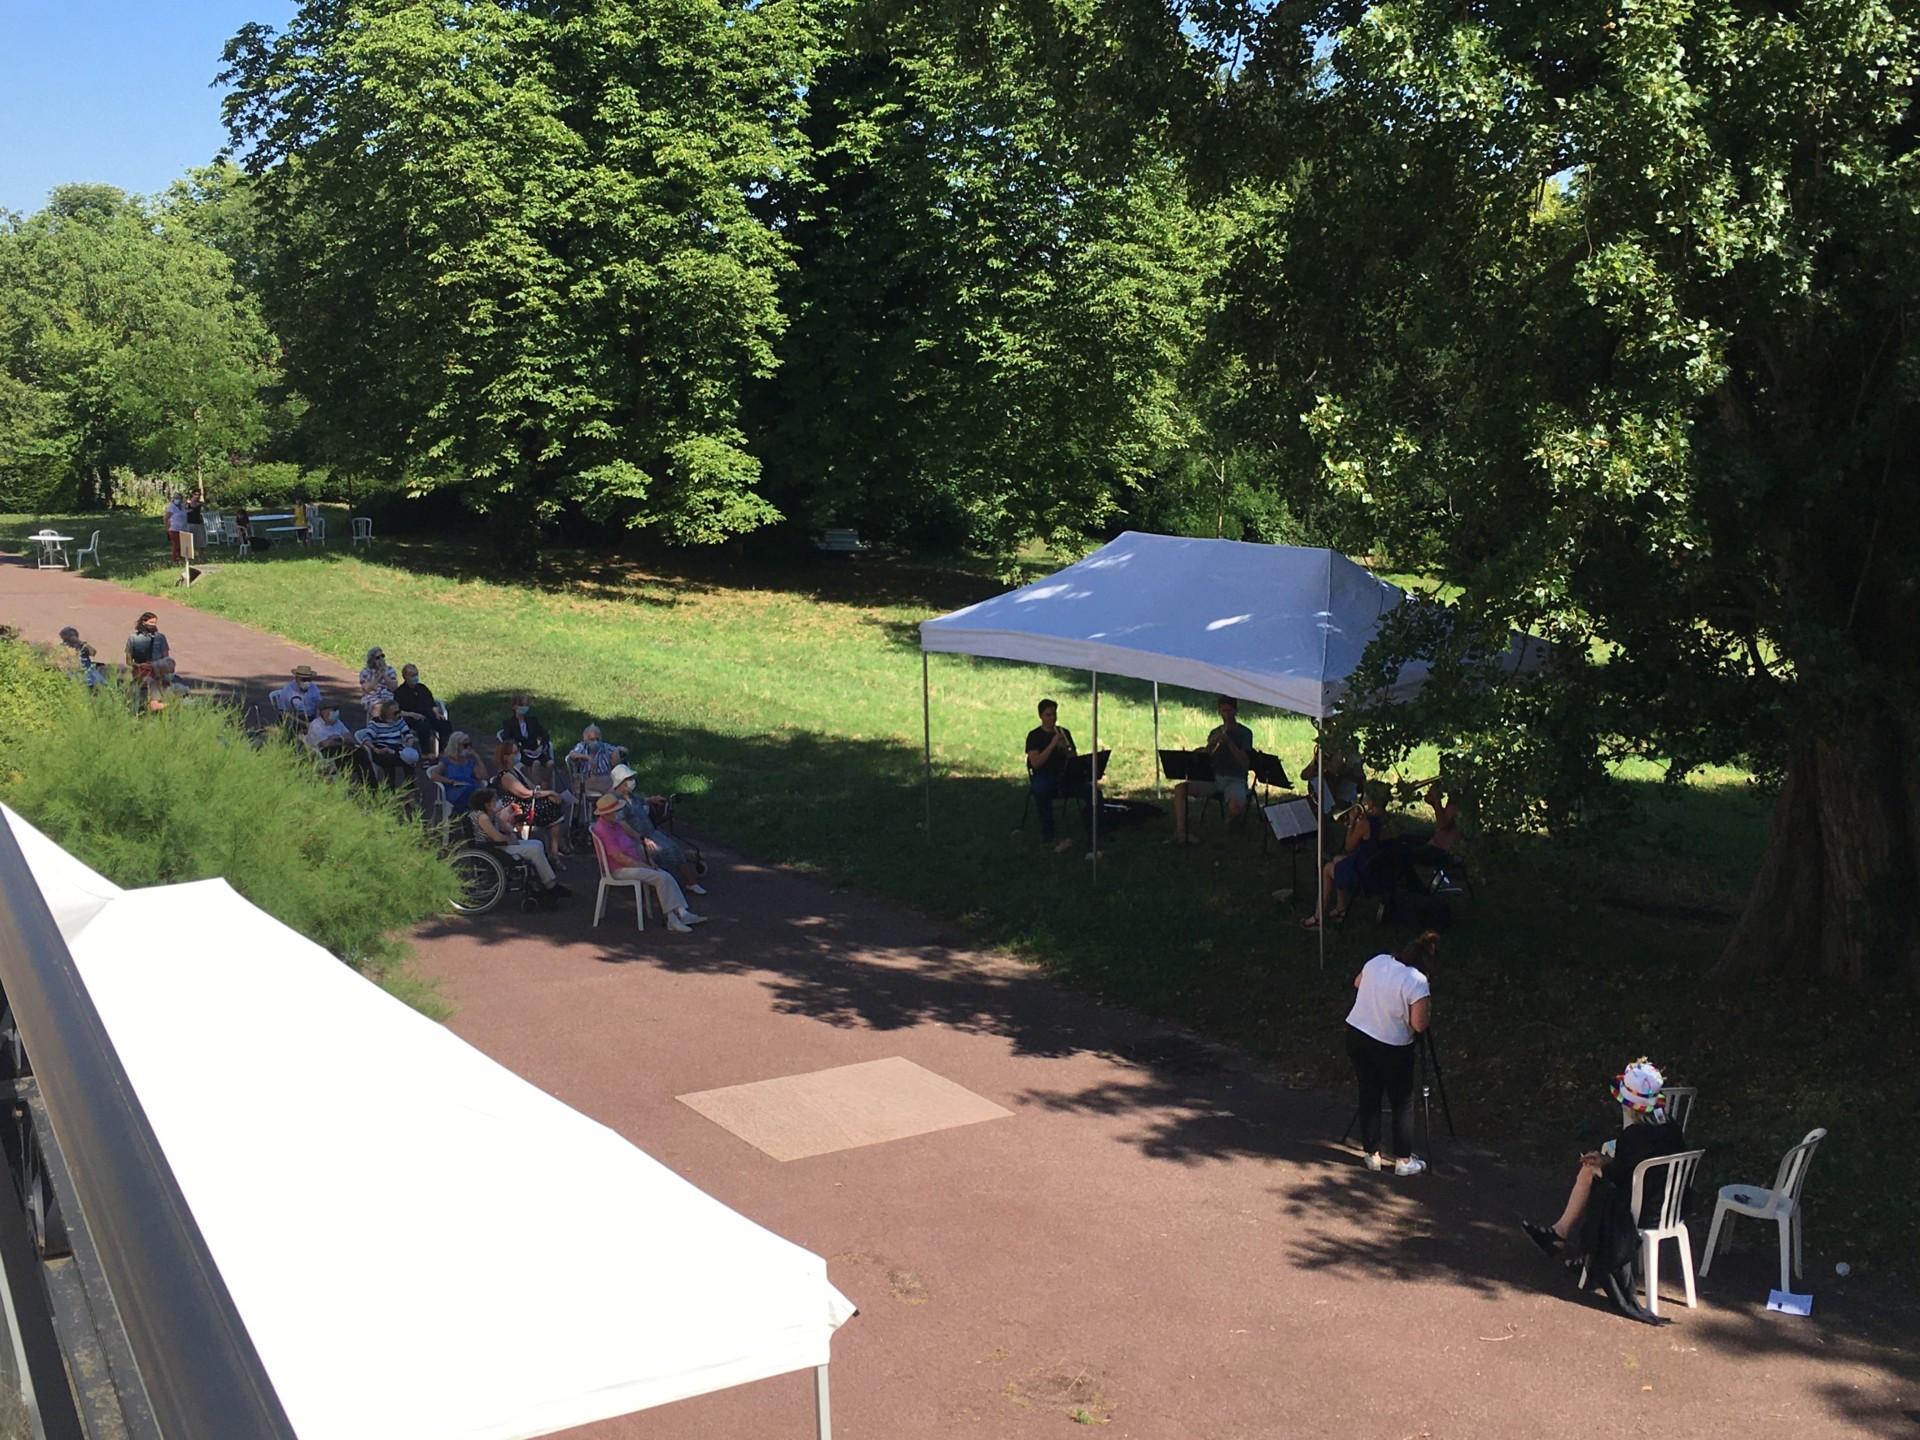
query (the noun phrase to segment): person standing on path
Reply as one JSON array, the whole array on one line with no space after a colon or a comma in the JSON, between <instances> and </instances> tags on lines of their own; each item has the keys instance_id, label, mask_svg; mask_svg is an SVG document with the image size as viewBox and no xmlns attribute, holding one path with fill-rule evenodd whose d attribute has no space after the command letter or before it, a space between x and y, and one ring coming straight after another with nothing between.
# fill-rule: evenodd
<instances>
[{"instance_id":1,"label":"person standing on path","mask_svg":"<svg viewBox=\"0 0 1920 1440\"><path fill-rule=\"evenodd\" d=\"M170 499L165 511L165 522L168 535L171 559L176 562L183 560L182 536L189 532L188 512L181 495L175 494Z\"/></svg>"},{"instance_id":2,"label":"person standing on path","mask_svg":"<svg viewBox=\"0 0 1920 1440\"><path fill-rule=\"evenodd\" d=\"M1392 1111L1393 1170L1398 1177L1419 1174L1427 1164L1412 1153L1411 1109L1416 1043L1431 1021L1430 983L1423 967L1430 966L1437 951L1438 935L1429 929L1393 955L1379 954L1370 959L1355 978L1356 1000L1347 1018L1346 1046L1358 1080L1360 1137L1368 1170L1379 1171L1386 1165L1380 1150L1380 1105L1383 1093Z\"/></svg>"}]
</instances>

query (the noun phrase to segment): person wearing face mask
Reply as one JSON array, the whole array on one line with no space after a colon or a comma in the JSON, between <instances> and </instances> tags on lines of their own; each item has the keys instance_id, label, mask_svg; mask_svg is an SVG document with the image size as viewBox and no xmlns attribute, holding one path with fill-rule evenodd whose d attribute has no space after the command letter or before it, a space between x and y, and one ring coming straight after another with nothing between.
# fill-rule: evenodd
<instances>
[{"instance_id":1,"label":"person wearing face mask","mask_svg":"<svg viewBox=\"0 0 1920 1440\"><path fill-rule=\"evenodd\" d=\"M521 760L540 784L550 784L552 776L553 750L551 736L532 710L529 695L523 693L514 695L509 716L497 733L501 741L512 741L518 748Z\"/></svg>"},{"instance_id":2,"label":"person wearing face mask","mask_svg":"<svg viewBox=\"0 0 1920 1440\"><path fill-rule=\"evenodd\" d=\"M431 690L420 681L418 667L410 662L401 669L402 682L393 695L402 716L415 736L423 754L439 754L451 735L451 726L443 706L438 703Z\"/></svg>"},{"instance_id":3,"label":"person wearing face mask","mask_svg":"<svg viewBox=\"0 0 1920 1440\"><path fill-rule=\"evenodd\" d=\"M340 705L331 699L322 699L318 713L306 729L305 742L316 754L326 757L336 757L354 750L356 746L351 733L340 719Z\"/></svg>"},{"instance_id":4,"label":"person wearing face mask","mask_svg":"<svg viewBox=\"0 0 1920 1440\"><path fill-rule=\"evenodd\" d=\"M125 659L136 696L143 696L148 709L159 709L172 681L176 668L165 636L159 630L157 616L154 612L143 612L137 620L135 630L125 643Z\"/></svg>"},{"instance_id":5,"label":"person wearing face mask","mask_svg":"<svg viewBox=\"0 0 1920 1440\"><path fill-rule=\"evenodd\" d=\"M456 814L465 813L470 796L490 783L492 773L465 732L453 732L448 738L441 757L429 771L429 777L444 786L447 800Z\"/></svg>"},{"instance_id":6,"label":"person wearing face mask","mask_svg":"<svg viewBox=\"0 0 1920 1440\"><path fill-rule=\"evenodd\" d=\"M370 720L376 705L392 699L399 685L398 676L387 662L382 647L375 646L368 650L365 665L359 672L359 686L362 704Z\"/></svg>"}]
</instances>

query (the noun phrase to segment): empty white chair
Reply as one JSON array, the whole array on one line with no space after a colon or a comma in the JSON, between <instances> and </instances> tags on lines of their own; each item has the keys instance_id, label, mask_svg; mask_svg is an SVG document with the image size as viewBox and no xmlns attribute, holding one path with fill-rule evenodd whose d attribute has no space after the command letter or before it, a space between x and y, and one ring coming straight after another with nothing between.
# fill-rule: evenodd
<instances>
[{"instance_id":1,"label":"empty white chair","mask_svg":"<svg viewBox=\"0 0 1920 1440\"><path fill-rule=\"evenodd\" d=\"M352 531L351 543L355 546L371 543L373 536L373 523L370 517L353 517L351 521Z\"/></svg>"},{"instance_id":2,"label":"empty white chair","mask_svg":"<svg viewBox=\"0 0 1920 1440\"><path fill-rule=\"evenodd\" d=\"M88 545L79 549L74 558L75 569L85 568L90 556L96 568L100 563L99 548L101 531L95 530Z\"/></svg>"},{"instance_id":3,"label":"empty white chair","mask_svg":"<svg viewBox=\"0 0 1920 1440\"><path fill-rule=\"evenodd\" d=\"M651 892L638 878L617 878L611 875L608 859L600 838L589 831L599 872L599 879L593 923L596 927L600 924L606 909L608 893L612 888L630 888L634 893L638 920L637 927L643 933L646 925L646 913Z\"/></svg>"},{"instance_id":4,"label":"empty white chair","mask_svg":"<svg viewBox=\"0 0 1920 1440\"><path fill-rule=\"evenodd\" d=\"M315 506L310 512L310 518L309 525L311 542L316 545L324 546L326 533L324 517Z\"/></svg>"},{"instance_id":5,"label":"empty white chair","mask_svg":"<svg viewBox=\"0 0 1920 1440\"><path fill-rule=\"evenodd\" d=\"M1669 1120L1680 1127L1683 1132L1688 1129L1693 1108L1698 1094L1697 1087L1687 1086L1666 1086L1658 1093Z\"/></svg>"},{"instance_id":6,"label":"empty white chair","mask_svg":"<svg viewBox=\"0 0 1920 1440\"><path fill-rule=\"evenodd\" d=\"M1771 1189L1734 1183L1721 1189L1702 1259L1701 1275L1708 1273L1717 1248L1730 1240L1731 1225L1723 1242L1722 1229L1730 1214L1742 1214L1778 1223L1780 1254L1780 1290L1792 1291L1792 1278L1802 1273L1802 1212L1801 1197L1813 1152L1828 1133L1825 1128L1817 1128L1785 1153Z\"/></svg>"}]
</instances>

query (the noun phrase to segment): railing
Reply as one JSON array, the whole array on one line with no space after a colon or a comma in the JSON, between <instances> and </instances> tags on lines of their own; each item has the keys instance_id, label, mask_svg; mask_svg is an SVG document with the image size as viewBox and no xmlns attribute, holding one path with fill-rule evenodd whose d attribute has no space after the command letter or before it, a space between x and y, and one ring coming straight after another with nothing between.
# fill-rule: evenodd
<instances>
[{"instance_id":1,"label":"railing","mask_svg":"<svg viewBox=\"0 0 1920 1440\"><path fill-rule=\"evenodd\" d=\"M13 1344L25 1362L25 1383L45 1437L138 1440L292 1440L294 1432L10 828L0 820L0 1101L10 1101L12 1123L0 1128L12 1186L0 1188L0 1260L5 1263Z\"/></svg>"}]
</instances>

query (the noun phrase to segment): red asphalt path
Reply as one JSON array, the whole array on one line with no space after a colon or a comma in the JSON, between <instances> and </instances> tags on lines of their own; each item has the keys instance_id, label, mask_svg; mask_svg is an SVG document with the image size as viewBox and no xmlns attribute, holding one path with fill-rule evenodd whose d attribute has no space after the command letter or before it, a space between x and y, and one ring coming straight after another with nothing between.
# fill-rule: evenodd
<instances>
[{"instance_id":1,"label":"red asphalt path","mask_svg":"<svg viewBox=\"0 0 1920 1440\"><path fill-rule=\"evenodd\" d=\"M1775 1239L1750 1221L1689 1312L1668 1283L1669 1328L1646 1329L1576 1296L1514 1222L1556 1212L1566 1181L1444 1145L1439 1177L1371 1175L1336 1140L1352 1105L1347 1097L1287 1089L1144 1020L1056 986L923 917L710 848L713 922L692 936L634 931L626 901L595 931L587 864L575 859L568 877L581 893L558 915L498 914L429 926L418 939L422 969L444 981L456 1033L765 1226L828 1257L831 1279L861 1307L833 1343L833 1411L839 1440L1062 1435L1080 1411L1108 1436L1200 1440L1330 1434L1360 1437L1525 1437L1577 1435L1920 1437L1920 1370L1903 1300L1837 1281L1810 1235L1811 1321L1765 1313ZM1010 1117L782 1164L676 1101L676 1095L899 1055L1009 1109ZM0 618L41 641L73 622L105 653L115 653L139 609L157 609L187 677L258 688L303 660L343 687L347 668L217 617L69 575L0 564ZM811 1377L797 1374L570 1432L582 1439L810 1436ZM569 1214L528 1171L524 1230L500 1243L541 1247L558 1264L593 1264L573 1243ZM541 1324L542 1316L501 1315L502 1325Z\"/></svg>"}]
</instances>

